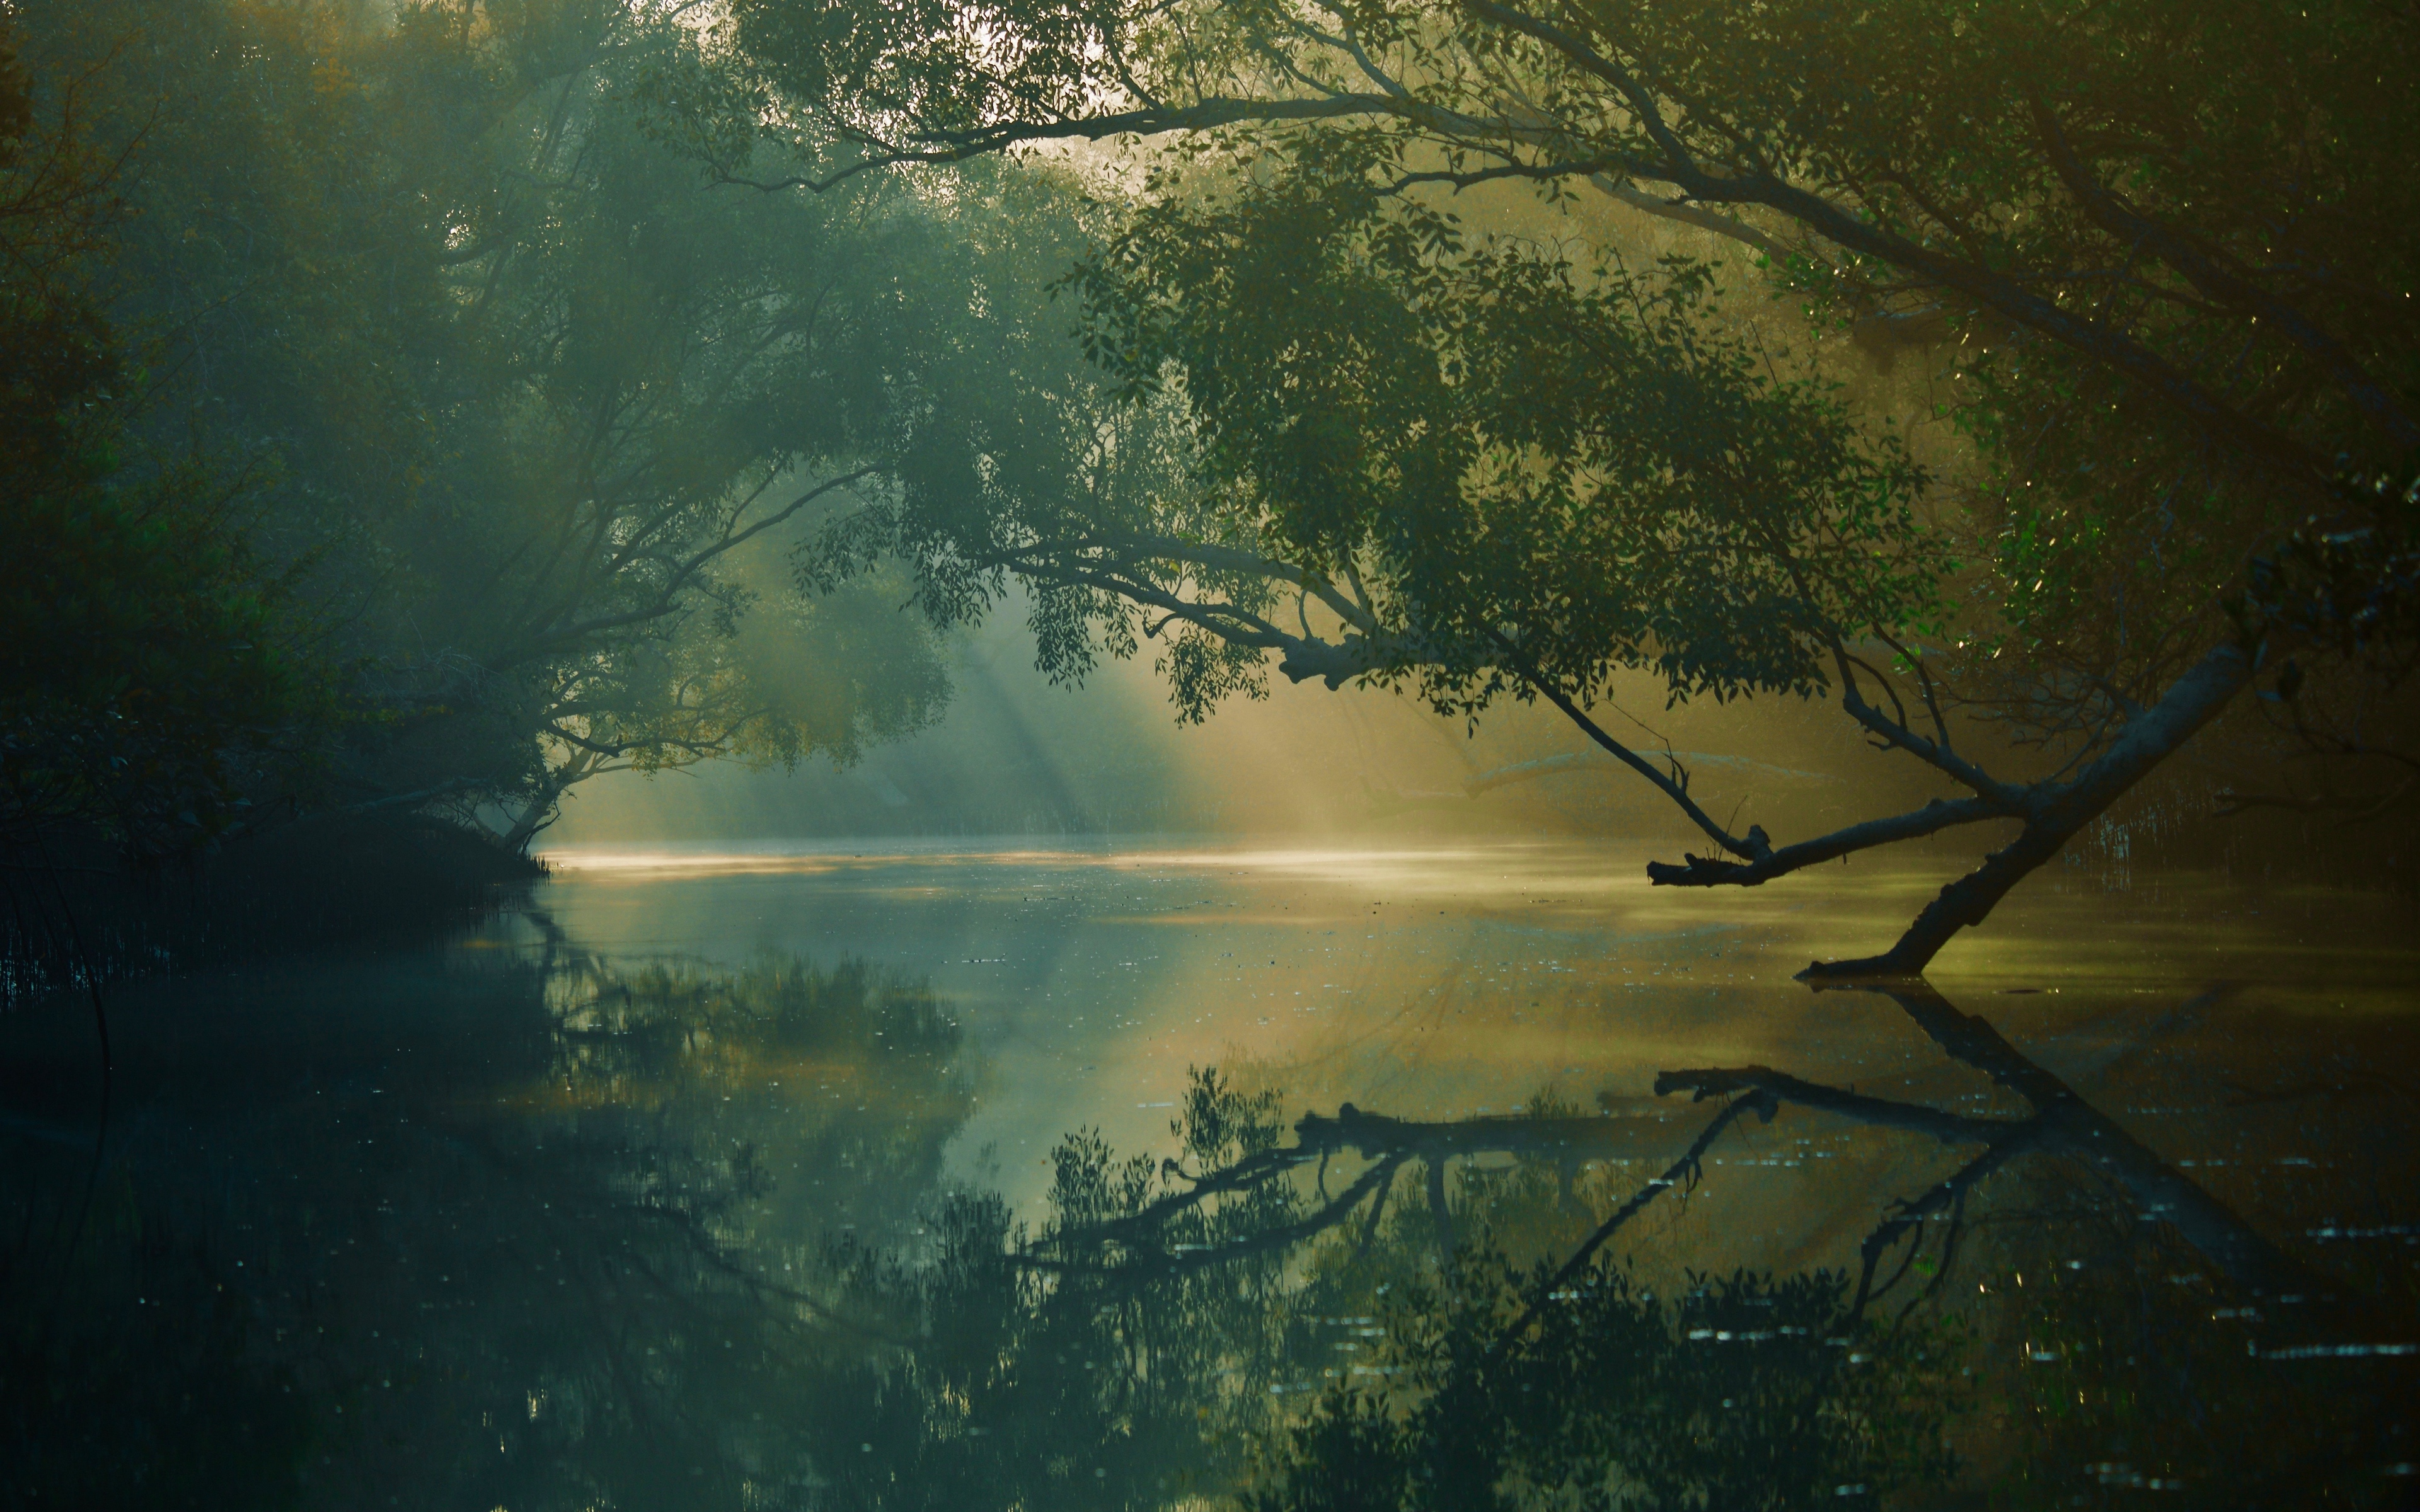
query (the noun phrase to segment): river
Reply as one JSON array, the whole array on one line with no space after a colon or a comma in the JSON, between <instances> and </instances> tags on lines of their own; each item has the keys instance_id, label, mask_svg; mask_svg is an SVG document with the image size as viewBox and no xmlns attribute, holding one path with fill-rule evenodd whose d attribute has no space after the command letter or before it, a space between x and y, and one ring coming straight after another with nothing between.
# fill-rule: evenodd
<instances>
[{"instance_id":1,"label":"river","mask_svg":"<svg viewBox=\"0 0 2420 1512\"><path fill-rule=\"evenodd\" d=\"M117 989L106 1127L85 1011L40 1004L0 1023L9 1258L8 1464L22 1504L504 1508L1803 1506L2407 1505L2420 1362L2420 976L2408 903L2172 874L2119 890L2078 869L2039 878L1916 987L1814 992L1792 978L1811 958L1879 949L1941 876L1858 864L1730 895L1648 888L1621 843L1311 849L1129 841L570 851L481 923L418 945L317 951Z\"/></svg>"}]
</instances>

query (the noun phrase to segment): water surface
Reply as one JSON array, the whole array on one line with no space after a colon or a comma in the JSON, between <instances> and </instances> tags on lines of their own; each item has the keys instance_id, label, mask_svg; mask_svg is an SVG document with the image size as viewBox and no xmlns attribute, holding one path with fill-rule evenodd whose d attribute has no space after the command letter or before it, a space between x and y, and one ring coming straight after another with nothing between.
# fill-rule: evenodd
<instances>
[{"instance_id":1,"label":"water surface","mask_svg":"<svg viewBox=\"0 0 2420 1512\"><path fill-rule=\"evenodd\" d=\"M1791 978L1809 958L1876 949L1942 877L1864 866L1735 894L1649 889L1629 845L1254 850L1147 840L1080 850L1030 843L557 855L557 875L476 930L418 949L318 955L127 989L111 1003L119 1053L99 1166L89 1023L53 1004L6 1025L8 1193L16 1212L8 1391L21 1490L94 1504L514 1507L1439 1506L2284 1504L2399 1505L2414 1482L2415 1001L2408 907L2367 895L2257 890L2188 875L2116 892L2076 872L2043 879L1942 959L1927 991L1812 993Z\"/></svg>"}]
</instances>

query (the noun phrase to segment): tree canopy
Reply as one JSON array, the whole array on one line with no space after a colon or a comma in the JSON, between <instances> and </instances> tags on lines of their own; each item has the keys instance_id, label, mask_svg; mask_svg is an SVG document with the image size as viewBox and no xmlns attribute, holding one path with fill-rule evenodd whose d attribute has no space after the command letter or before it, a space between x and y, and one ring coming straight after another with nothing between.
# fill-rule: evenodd
<instances>
[{"instance_id":1,"label":"tree canopy","mask_svg":"<svg viewBox=\"0 0 2420 1512\"><path fill-rule=\"evenodd\" d=\"M1171 460L1152 524L1001 536L927 518L880 537L924 561L992 563L1083 594L1115 649L1140 628L1184 627L1171 662L1184 711L1250 680L1267 649L1290 675L1413 677L1441 708L1469 713L1501 691L1550 699L1677 801L1720 851L1650 872L1673 885L1755 884L1821 859L1962 824L2013 820L2023 834L1869 969L1912 970L2227 706L2265 665L2279 671L2263 696L2347 754L2399 760L2400 631L2409 597L2415 365L2404 181L2390 158L2413 119L2407 19L2350 4L2284 15L2151 6L1691 6L1323 5L853 7L749 0L733 8L727 42L753 67L763 117L801 157L786 184L829 190L872 172L1082 140L1133 141L1147 177L1120 234L1075 276L1096 355L1158 424ZM1829 689L1876 743L1912 754L1968 795L1788 847L1728 830L1586 714L1612 668L1656 670L1675 696ZM1721 237L1729 253L1631 263L1578 212L1609 204ZM1458 195L1526 183L1572 219L1483 234ZM1842 394L1847 352L1906 345L1927 353L1921 388ZM1779 297L1803 321L1779 351L1725 312ZM2387 699L2367 727L2335 716Z\"/></svg>"},{"instance_id":2,"label":"tree canopy","mask_svg":"<svg viewBox=\"0 0 2420 1512\"><path fill-rule=\"evenodd\" d=\"M14 571L64 563L75 594L12 594L20 687L71 673L91 686L35 694L125 736L107 748L62 725L17 737L74 754L10 761L28 817L99 823L63 795L119 783L185 827L130 845L147 853L331 807L451 813L526 845L570 784L614 768L659 769L721 754L773 764L855 752L929 720L948 693L932 632L894 610L905 590L871 579L820 600L799 596L780 561L789 532L914 470L928 493L971 482L971 461L948 457L990 366L1016 360L1019 306L976 307L963 290L1068 224L1049 192L975 173L953 203L877 181L820 201L754 194L708 183L671 106L718 97L726 70L677 18L635 3L196 6L119 1L16 8L26 56L10 219L20 289L10 341L42 355L19 388L22 426L56 436L11 456L75 479L76 503L39 479L11 481L17 497L52 499L15 521L45 544L11 553ZM187 753L135 753L108 688L134 688Z\"/></svg>"},{"instance_id":3,"label":"tree canopy","mask_svg":"<svg viewBox=\"0 0 2420 1512\"><path fill-rule=\"evenodd\" d=\"M23 528L93 588L51 616L30 593L10 693L12 811L151 854L310 808L448 812L525 846L577 780L721 756L786 764L912 730L947 694L931 633L1029 590L1044 668L1063 680L1160 640L1181 718L1283 675L1399 686L1466 719L1505 697L1545 700L1677 806L1715 849L1649 870L1672 886L1755 885L1864 848L1980 823L2020 832L1869 969L1913 970L2253 687L2287 741L2397 779L2236 795L2237 806L2372 807L2411 785L2415 364L2405 190L2392 156L2412 121L2409 21L2345 2L2288 14L2127 4L1664 6L986 0L946 7L737 0L712 12L613 0L258 8L113 0L13 9L26 58L7 102L10 301ZM1656 675L1670 698L1821 697L1956 795L1786 844L1706 811L1683 764L1630 749L1590 712L1624 672Z\"/></svg>"},{"instance_id":4,"label":"tree canopy","mask_svg":"<svg viewBox=\"0 0 2420 1512\"><path fill-rule=\"evenodd\" d=\"M83 828L138 856L176 852L234 823L241 807L283 794L303 776L303 750L334 716L331 680L305 652L283 579L246 541L241 483L184 463L128 470L128 429L145 375L105 310L90 264L115 251L127 221L119 196L122 167L80 140L66 120L47 130L33 80L16 56L19 31L0 23L0 355L8 378L0 392L0 493L8 500L8 547L0 563L0 845L35 853L61 826Z\"/></svg>"}]
</instances>

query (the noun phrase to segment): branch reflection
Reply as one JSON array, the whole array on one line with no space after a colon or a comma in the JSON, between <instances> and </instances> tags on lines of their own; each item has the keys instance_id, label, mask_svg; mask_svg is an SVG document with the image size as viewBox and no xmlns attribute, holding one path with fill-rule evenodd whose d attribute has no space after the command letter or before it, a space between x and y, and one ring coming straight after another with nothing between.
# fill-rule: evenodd
<instances>
[{"instance_id":1,"label":"branch reflection","mask_svg":"<svg viewBox=\"0 0 2420 1512\"><path fill-rule=\"evenodd\" d=\"M532 955L451 958L430 981L308 983L248 1051L130 1013L127 1135L99 1221L70 1235L79 1146L18 1119L2 1183L22 1211L8 1284L48 1304L11 1313L0 1404L10 1489L66 1504L580 1507L1466 1509L2074 1504L2133 1489L2190 1489L2192 1504L2394 1504L2412 1369L2408 1305L2277 1242L1976 1017L1918 985L1883 995L1978 1091L1951 1108L1749 1064L1662 1072L1653 1100L1447 1120L1288 1109L1279 1090L1200 1070L1171 1120L1172 1155L1123 1154L1085 1129L1059 1143L1044 1201L1024 1215L947 1153L966 1134L983 1071L949 1004L918 982L854 963L613 963L549 940ZM1786 1254L1771 1239L1786 1210L1834 1237Z\"/></svg>"}]
</instances>

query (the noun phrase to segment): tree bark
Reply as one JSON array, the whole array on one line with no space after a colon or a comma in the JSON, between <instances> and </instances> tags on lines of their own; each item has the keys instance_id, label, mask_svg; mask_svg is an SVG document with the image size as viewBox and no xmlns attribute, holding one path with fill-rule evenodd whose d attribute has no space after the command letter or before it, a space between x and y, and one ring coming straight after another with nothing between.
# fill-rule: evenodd
<instances>
[{"instance_id":1,"label":"tree bark","mask_svg":"<svg viewBox=\"0 0 2420 1512\"><path fill-rule=\"evenodd\" d=\"M2074 834L2099 816L2216 716L2251 681L2251 659L2232 643L2215 649L2176 682L2159 702L2133 718L2108 750L2071 782L2046 785L2027 797L2021 834L1975 871L1942 888L1887 953L1855 960L1810 964L1801 980L1919 978L1943 947L1963 928L1980 923L2018 882L2058 854Z\"/></svg>"},{"instance_id":2,"label":"tree bark","mask_svg":"<svg viewBox=\"0 0 2420 1512\"><path fill-rule=\"evenodd\" d=\"M535 836L551 823L557 812L557 805L563 790L561 786L550 786L535 797L500 839L504 845L516 853L524 853Z\"/></svg>"}]
</instances>

